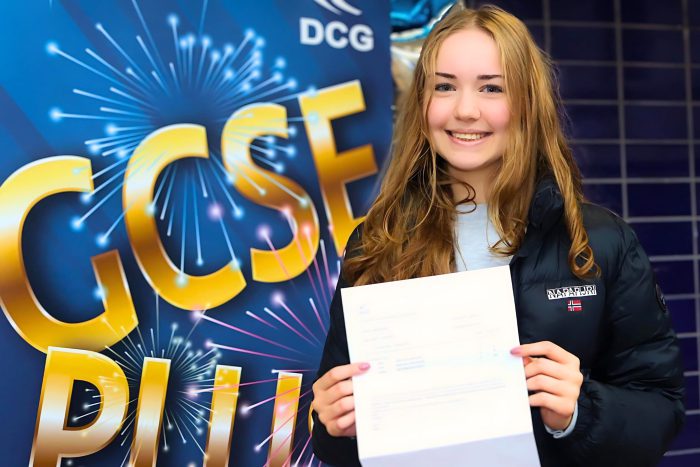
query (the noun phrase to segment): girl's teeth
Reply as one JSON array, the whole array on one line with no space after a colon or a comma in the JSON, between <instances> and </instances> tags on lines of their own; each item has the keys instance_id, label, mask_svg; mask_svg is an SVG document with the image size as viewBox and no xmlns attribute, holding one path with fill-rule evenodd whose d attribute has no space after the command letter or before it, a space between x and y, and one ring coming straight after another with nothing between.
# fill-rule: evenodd
<instances>
[{"instance_id":1,"label":"girl's teeth","mask_svg":"<svg viewBox=\"0 0 700 467\"><path fill-rule=\"evenodd\" d=\"M483 138L487 135L483 133L454 133L453 131L452 135L456 138L461 140L472 141L478 140Z\"/></svg>"}]
</instances>

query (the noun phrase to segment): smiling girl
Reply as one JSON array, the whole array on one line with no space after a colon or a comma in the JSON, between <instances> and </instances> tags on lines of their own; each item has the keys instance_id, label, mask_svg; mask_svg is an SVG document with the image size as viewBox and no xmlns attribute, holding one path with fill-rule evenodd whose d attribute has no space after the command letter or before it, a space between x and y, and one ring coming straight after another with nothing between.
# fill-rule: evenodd
<instances>
[{"instance_id":1,"label":"smiling girl","mask_svg":"<svg viewBox=\"0 0 700 467\"><path fill-rule=\"evenodd\" d=\"M338 465L358 465L352 376L371 370L371 362L349 363L340 288L510 264L521 343L510 352L523 358L536 441L542 465L631 466L656 464L683 423L683 376L677 344L660 291L656 285L650 265L633 231L615 214L584 201L579 172L560 126L559 105L548 60L538 48L524 25L511 15L493 6L476 10L454 9L436 25L426 40L396 128L392 158L379 195L362 226L351 236L337 290L331 305L331 324L314 389L314 451L321 460ZM458 459L454 465L469 465L469 459Z\"/></svg>"}]
</instances>

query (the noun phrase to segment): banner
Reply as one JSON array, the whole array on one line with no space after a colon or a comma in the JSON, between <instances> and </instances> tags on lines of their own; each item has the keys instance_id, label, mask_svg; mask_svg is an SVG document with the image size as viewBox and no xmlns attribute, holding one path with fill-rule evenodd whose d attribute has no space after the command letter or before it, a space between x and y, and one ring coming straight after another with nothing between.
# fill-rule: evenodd
<instances>
[{"instance_id":1,"label":"banner","mask_svg":"<svg viewBox=\"0 0 700 467\"><path fill-rule=\"evenodd\" d=\"M305 465L313 461L309 437L311 389L328 326L328 310L345 242L371 204L390 142L392 91L389 51L389 1L360 0L159 0L46 0L31 2L2 2L0 8L2 51L0 78L0 301L4 314L0 328L0 351L4 361L2 447L3 465L241 465Z\"/></svg>"}]
</instances>

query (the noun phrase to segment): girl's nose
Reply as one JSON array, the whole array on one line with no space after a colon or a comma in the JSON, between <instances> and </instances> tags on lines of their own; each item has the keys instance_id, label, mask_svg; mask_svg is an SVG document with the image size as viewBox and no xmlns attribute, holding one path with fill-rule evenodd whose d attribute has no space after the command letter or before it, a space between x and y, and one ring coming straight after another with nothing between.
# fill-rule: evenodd
<instances>
[{"instance_id":1,"label":"girl's nose","mask_svg":"<svg viewBox=\"0 0 700 467\"><path fill-rule=\"evenodd\" d=\"M480 118L480 110L478 104L477 97L469 92L463 92L458 99L455 110L455 117L460 120L474 120Z\"/></svg>"}]
</instances>

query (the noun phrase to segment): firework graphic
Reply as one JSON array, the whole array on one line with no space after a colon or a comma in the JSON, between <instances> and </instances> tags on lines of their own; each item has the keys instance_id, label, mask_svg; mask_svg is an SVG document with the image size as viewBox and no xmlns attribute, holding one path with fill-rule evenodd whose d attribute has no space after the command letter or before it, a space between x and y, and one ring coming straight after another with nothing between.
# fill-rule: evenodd
<instances>
[{"instance_id":1,"label":"firework graphic","mask_svg":"<svg viewBox=\"0 0 700 467\"><path fill-rule=\"evenodd\" d=\"M111 347L107 347L105 353L122 368L128 384L129 393L133 398L128 401L127 413L119 432L117 441L120 446L127 446L127 451L120 465L125 465L129 456L134 426L137 419L136 399L144 370L144 365L147 358L166 359L170 361L161 435L160 451L167 453L173 443L193 443L203 455L203 439L209 420L210 408L197 400L199 392L210 392L214 385L213 373L222 354L213 348L207 350L197 349L190 339L197 325L196 321L185 337L178 335L178 325L174 323L170 325L168 335L161 336L158 325L160 321L160 300L156 294L155 303L156 326L145 329L138 327L123 340ZM83 425L101 411L103 395L94 388L88 386L81 395L83 403L77 408L81 413L72 416L70 422L76 426ZM104 378L103 383L106 390L113 389L109 378ZM74 459L65 459L63 465L74 465Z\"/></svg>"},{"instance_id":2,"label":"firework graphic","mask_svg":"<svg viewBox=\"0 0 700 467\"><path fill-rule=\"evenodd\" d=\"M232 332L231 338L238 342L248 342L248 346L230 345L225 342L206 341L206 347L222 351L257 357L259 365L270 367L273 378L247 382L240 385L270 385L279 381L280 375L297 375L298 386L294 385L285 392L295 391L294 398L284 397L287 393L279 393L261 400L241 403L240 412L244 417L252 415L255 410L270 404L277 406L280 401L297 407L291 415L277 419L270 434L255 444L254 451L268 450L268 465L310 465L314 462L314 455L310 448L311 435L309 431L299 430L295 433L294 422L298 420L299 425L305 425L306 420L303 416L307 414L313 397L311 390L329 323L328 311L338 275L331 275L325 247L321 240L320 256L322 264L314 257L313 266L306 270L305 282L311 285L314 297L303 297L295 290L294 302L307 302L304 306L294 307L281 291L274 292L268 306L263 306L261 312L245 311L248 321L241 325L237 326L207 315L205 311L196 314L196 319ZM288 453L283 451L285 444L290 443L296 433L298 439L288 447ZM278 463L272 464L271 459L279 458L280 451L283 455ZM198 393L208 392L213 389L203 388ZM335 267L339 271L340 264L337 260ZM289 279L294 288L295 280ZM283 344L291 339L290 345Z\"/></svg>"},{"instance_id":3,"label":"firework graphic","mask_svg":"<svg viewBox=\"0 0 700 467\"><path fill-rule=\"evenodd\" d=\"M195 123L206 127L209 141L220 141L225 123L236 110L254 102L285 103L313 90L313 86L302 93L294 92L298 85L294 77L285 77L286 59L278 56L267 69L264 63L265 38L248 29L237 44L228 43L218 46L204 31L207 1L202 2L200 32L180 32L180 19L174 13L163 18L160 26L169 28L170 43L158 44L136 0L131 2L143 32L134 37L122 38L112 33L107 25L99 22L93 25L104 41L120 59L119 63L111 62L90 48L85 48L83 55L63 50L56 41L47 42L46 52L80 68L94 77L94 89L72 89L73 93L91 102L95 110L91 113L74 113L55 106L49 110L50 119L58 124L68 120L104 122L103 135L85 140L89 154L110 160L106 163L96 160L103 168L93 174L96 187L93 192L84 194L81 199L87 206L85 212L71 220L72 228L78 230L111 199L120 193L127 182L127 165L141 142L156 130L172 124ZM222 221L230 214L231 220L240 221L245 217L243 202L232 186L236 177L242 176L264 197L266 190L245 174L237 172L215 148L211 148L211 156L206 160L187 161L181 164L171 165L159 179L150 213L162 223L168 237L181 230L180 266L184 265L185 228L178 229L177 222L195 225L196 266L204 267L207 259L202 251L201 222L207 218L221 225L225 244L231 245L231 234ZM284 173L287 162L295 158L297 151L295 144L278 142L277 136L259 136L249 145L252 161L277 173ZM260 128L240 122L236 132L228 132L224 138L234 146L247 144L247 140L259 133ZM111 236L130 207L124 205L122 213L94 238L99 246L107 248ZM148 167L136 159L131 177ZM129 54L127 45L138 44L139 54ZM297 130L293 123L288 130L288 137L295 138ZM303 117L289 117L288 122L302 122ZM234 261L233 249L227 248Z\"/></svg>"},{"instance_id":4,"label":"firework graphic","mask_svg":"<svg viewBox=\"0 0 700 467\"><path fill-rule=\"evenodd\" d=\"M161 437L161 451L168 452L173 441L187 444L190 440L204 454L202 439L208 425L209 407L197 401L197 392L204 388L211 388L214 381L212 376L221 354L214 349L205 350L195 349L189 337L195 329L193 326L186 337L176 335L178 327L174 322L170 327L170 334L162 344L159 333L150 327L146 336L137 327L135 338L130 335L113 348L108 348L108 355L122 367L128 382L130 394L139 394L138 385L142 375L144 362L147 357L166 359L170 360L170 371L168 381L167 396L163 413L163 423ZM123 446L131 441L132 428L136 419L135 398L130 403L128 412L119 435L122 440L118 443ZM128 449L121 465L125 465L130 453ZM99 404L99 400L93 404L86 404L86 409Z\"/></svg>"},{"instance_id":5,"label":"firework graphic","mask_svg":"<svg viewBox=\"0 0 700 467\"><path fill-rule=\"evenodd\" d=\"M127 448L120 465L126 465L129 458L137 412L136 407L146 357L171 360L159 450L163 455L170 451L173 444L194 445L202 456L206 456L204 442L210 423L210 396L214 391L230 388L216 385L213 374L226 353L255 356L261 366L270 368L270 378L244 381L234 387L245 397L238 406L236 418L244 420L255 417L257 411L273 405L276 419L270 433L260 438L251 448L254 453L268 452L266 466L313 465L315 457L310 448L311 434L306 428L308 411L312 400L311 386L329 323L326 301L331 296L336 277L319 272L327 267L326 263L307 277L321 297L321 313L313 297L307 297L308 306L303 309L292 309L282 293L275 292L268 306L263 306L261 314L246 309L246 322L239 327L208 315L206 310L190 314L192 325L184 337L178 334L179 326L173 322L163 336L159 332L164 303L155 295L155 327L138 327L122 341L106 349L105 353L123 369L132 397L116 443ZM70 418L75 427L83 424L100 411L102 396L92 388L85 388L77 414ZM206 333L206 326L215 326L226 331L220 343L208 340L198 349L191 338L197 329ZM284 390L275 392L274 386L287 378L291 380ZM64 465L74 466L75 459L65 458ZM291 336L295 338L290 345L280 343ZM271 396L259 398L260 391ZM260 389L255 393L247 393L249 389ZM110 384L106 380L104 387L109 390ZM264 331L253 330L262 326ZM229 345L231 339L236 345Z\"/></svg>"}]
</instances>

